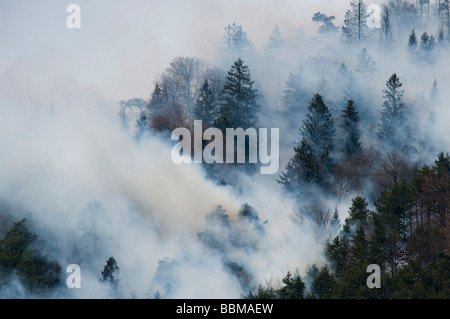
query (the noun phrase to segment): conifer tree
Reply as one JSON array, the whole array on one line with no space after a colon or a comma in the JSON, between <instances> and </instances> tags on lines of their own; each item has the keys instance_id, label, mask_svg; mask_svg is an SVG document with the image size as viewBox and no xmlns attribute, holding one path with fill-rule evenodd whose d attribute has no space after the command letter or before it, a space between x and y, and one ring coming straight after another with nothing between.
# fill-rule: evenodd
<instances>
[{"instance_id":1,"label":"conifer tree","mask_svg":"<svg viewBox=\"0 0 450 319\"><path fill-rule=\"evenodd\" d=\"M282 299L304 299L305 284L304 283L299 275L292 275L289 270L286 275L282 280L284 286L277 290L278 297Z\"/></svg>"},{"instance_id":2,"label":"conifer tree","mask_svg":"<svg viewBox=\"0 0 450 319\"><path fill-rule=\"evenodd\" d=\"M404 90L401 90L402 84L398 76L394 73L386 83L386 89L383 90L384 95L383 96L385 100L383 106L381 113L381 120L379 124L379 128L378 135L381 140L388 143L388 146L396 150L401 149L402 144L404 141L405 131L407 127L407 122L405 113L406 109L405 105L402 100Z\"/></svg>"},{"instance_id":3,"label":"conifer tree","mask_svg":"<svg viewBox=\"0 0 450 319\"><path fill-rule=\"evenodd\" d=\"M409 36L408 45L408 52L412 54L413 53L416 51L418 44L417 35L416 37L415 29L413 29L410 34Z\"/></svg>"},{"instance_id":4,"label":"conifer tree","mask_svg":"<svg viewBox=\"0 0 450 319\"><path fill-rule=\"evenodd\" d=\"M309 105L307 113L301 129L301 134L306 144L310 146L312 156L315 158L316 163L320 166L330 167L332 162L330 155L334 148L334 139L335 131L333 118L328 108L319 94L315 94Z\"/></svg>"},{"instance_id":5,"label":"conifer tree","mask_svg":"<svg viewBox=\"0 0 450 319\"><path fill-rule=\"evenodd\" d=\"M340 125L343 134L342 135L341 145L343 154L345 159L349 161L357 159L361 156L362 150L360 139L361 133L359 127L359 115L357 111L354 103L352 100L348 100L346 107L343 109L341 114L342 122Z\"/></svg>"},{"instance_id":6,"label":"conifer tree","mask_svg":"<svg viewBox=\"0 0 450 319\"><path fill-rule=\"evenodd\" d=\"M244 65L243 61L240 58L235 61L228 73L226 82L220 94L220 106L214 126L224 131L227 128L243 128L244 130L250 127L255 127L257 120L257 113L259 106L256 100L257 94L257 90L253 88L254 81L252 81L248 66Z\"/></svg>"},{"instance_id":7,"label":"conifer tree","mask_svg":"<svg viewBox=\"0 0 450 319\"><path fill-rule=\"evenodd\" d=\"M210 127L209 126L213 125L215 114L216 101L214 92L213 91L207 80L205 81L200 89L198 96L195 102L194 114L196 120L202 120L203 125Z\"/></svg>"},{"instance_id":8,"label":"conifer tree","mask_svg":"<svg viewBox=\"0 0 450 319\"><path fill-rule=\"evenodd\" d=\"M168 106L168 95L166 90L161 87L158 83L156 83L153 92L152 92L149 104L147 106L149 113L153 115L157 114Z\"/></svg>"},{"instance_id":9,"label":"conifer tree","mask_svg":"<svg viewBox=\"0 0 450 319\"><path fill-rule=\"evenodd\" d=\"M108 284L109 285L111 294L113 295L117 294L117 292L119 281L119 268L116 261L114 257L110 257L107 261L106 265L104 267L103 271L101 271L101 275L100 281Z\"/></svg>"},{"instance_id":10,"label":"conifer tree","mask_svg":"<svg viewBox=\"0 0 450 319\"><path fill-rule=\"evenodd\" d=\"M324 176L326 172L332 165L333 161L330 155L334 148L334 139L335 131L333 118L328 108L319 94L315 94L311 101L300 131L302 138L300 141L300 145L294 148L295 153L289 162L286 167L286 171L281 174L279 182L285 186L289 190L297 183L302 181L318 183L320 186L324 180Z\"/></svg>"}]
</instances>

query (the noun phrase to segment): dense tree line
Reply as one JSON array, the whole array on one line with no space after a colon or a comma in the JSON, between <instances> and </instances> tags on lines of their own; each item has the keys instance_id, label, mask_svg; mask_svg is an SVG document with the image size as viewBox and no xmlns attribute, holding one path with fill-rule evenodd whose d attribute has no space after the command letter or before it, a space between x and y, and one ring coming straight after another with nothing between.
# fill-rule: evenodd
<instances>
[{"instance_id":1,"label":"dense tree line","mask_svg":"<svg viewBox=\"0 0 450 319\"><path fill-rule=\"evenodd\" d=\"M442 62L441 55L450 45L450 12L448 0L426 1L389 0L382 7L380 29L370 29L367 24L370 13L364 0L351 0L341 27L336 25L335 17L322 12L315 13L311 20L318 26L319 41L338 41L347 48L346 61L337 61L318 56L311 57L285 74L280 71L282 49L298 50L299 38L290 39L283 36L278 25L271 32L263 54L259 54L241 25L235 23L225 26L221 62L214 67L195 57L175 57L155 81L148 98L135 98L119 102L119 116L125 129L134 125L136 140L141 140L149 132L167 137L175 128L184 127L193 132L194 120L202 120L202 132L211 127L221 129L258 127L274 118L285 125L286 137L296 135L294 148L289 144L290 157L279 173L278 181L282 194L295 201L296 211L289 216L296 225L312 222L317 241L323 244L327 263L310 265L302 277L298 270L288 271L278 283L258 283L244 260L236 257L260 249L267 221L261 221L256 208L243 203L233 221L220 204L207 215L204 229L197 233L197 240L207 252L219 258L225 272L239 283L243 298L273 298L286 299L321 298L448 298L450 294L450 157L442 149L437 150L432 137L425 135L410 110L415 102L427 108L430 115L427 123L431 126L436 122L434 111L440 102L438 79L430 83L429 99L417 100L398 70L391 70L383 80L384 90L373 90L371 83L383 61L377 61L373 41L388 57L394 46L416 67L425 67ZM48 249L27 226L25 218L0 231L0 293L18 279L30 293L45 297L64 283L61 266L48 255ZM86 207L84 220L80 223L82 244L74 248L72 258L97 275L99 282L113 298L122 298L118 262L110 256L102 270L98 268L99 255L104 255L98 231L103 212L100 202L91 202ZM167 258L159 261L147 298L170 298L179 288L178 270L181 266L177 260ZM378 264L381 270L381 289L369 289L366 284L369 264ZM270 109L263 81L264 76L271 79L281 107L275 111ZM341 222L338 209L331 210L323 204L330 198L338 202L352 199L347 218ZM217 167L206 171L218 185L233 183L233 175L217 173ZM429 152L438 155L433 164L429 162Z\"/></svg>"},{"instance_id":2,"label":"dense tree line","mask_svg":"<svg viewBox=\"0 0 450 319\"><path fill-rule=\"evenodd\" d=\"M335 26L335 17L322 12L315 13L311 20L318 25L318 35L330 40L340 33L340 41L356 51L353 71L345 63L327 72L336 74L313 84L305 74L304 65L300 65L288 75L280 97L282 108L278 115L285 122L287 131L298 131L298 138L293 149L293 155L277 179L283 191L298 201L298 211L291 215L294 222L300 224L307 218L316 223L317 238L328 238L324 244L324 253L328 261L326 265L312 265L306 272L306 278L288 272L279 286L255 284L243 266L230 260L227 264L241 280L242 288L251 288L243 298L396 298L449 297L448 283L449 241L448 237L449 157L441 152L433 166L422 165L428 151L439 152L431 143L424 143L425 133L414 129L414 118L405 95L409 93L397 72L387 78L382 92L373 92L369 83L377 71L377 63L366 45L371 41L377 41L386 54L395 46L402 46L413 64L419 67L440 62L440 53L447 48L450 37L448 1L425 1L389 0L381 8L379 28L370 28L367 23L371 13L366 2L362 0L351 0L342 27ZM205 128L213 126L221 128L257 126L262 116L259 109L268 110L260 101L264 101L264 92L256 89L248 68L240 58L258 59L253 45L241 25L232 24L225 27L224 48L225 61L234 61L227 75L217 69L204 71L199 88L193 99L193 117L186 116L190 104L170 92L170 82L159 81L145 109L147 128L161 130L174 128L169 121L154 116L173 102L179 105L180 120L174 123L188 127L193 119L201 119ZM349 216L341 227L337 209L333 212L322 205L303 203L305 192L331 195L340 200L356 194L349 209ZM275 26L266 45L263 60L267 62L267 75L277 77L277 56L282 50L295 45L295 41L283 37L279 27ZM228 230L220 235L207 229L198 238L209 247L224 252L231 229L227 216L219 207L207 218ZM382 272L382 289L367 289L366 284L368 264L379 264ZM436 78L431 87L429 102L425 103L430 106L430 121L434 121L433 109L440 95ZM435 36L425 31L418 35L415 30L431 28L436 21L439 27ZM334 87L341 87L340 98L329 92ZM380 96L383 104L376 106L371 100ZM160 97L165 93L165 107L161 108ZM317 66L325 61L308 60ZM373 141L367 144L367 136Z\"/></svg>"}]
</instances>

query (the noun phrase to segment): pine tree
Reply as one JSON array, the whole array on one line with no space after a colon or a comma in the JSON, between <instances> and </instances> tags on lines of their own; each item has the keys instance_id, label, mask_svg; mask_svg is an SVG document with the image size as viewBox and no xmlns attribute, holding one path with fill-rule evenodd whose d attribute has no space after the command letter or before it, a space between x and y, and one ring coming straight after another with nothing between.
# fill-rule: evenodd
<instances>
[{"instance_id":1,"label":"pine tree","mask_svg":"<svg viewBox=\"0 0 450 319\"><path fill-rule=\"evenodd\" d=\"M240 57L247 58L251 52L253 48L253 43L249 39L246 32L243 30L242 26L237 24L233 22L233 24L229 24L224 28L225 32L224 39L225 45L227 49L228 56L232 61Z\"/></svg>"},{"instance_id":2,"label":"pine tree","mask_svg":"<svg viewBox=\"0 0 450 319\"><path fill-rule=\"evenodd\" d=\"M252 81L248 66L244 65L243 61L239 58L232 66L228 74L226 82L220 94L220 106L214 126L220 129L224 132L226 128L242 128L245 130L250 127L255 127L257 120L257 113L259 106L256 101L257 94L257 90L253 88L254 81Z\"/></svg>"},{"instance_id":3,"label":"pine tree","mask_svg":"<svg viewBox=\"0 0 450 319\"><path fill-rule=\"evenodd\" d=\"M161 87L158 83L156 83L153 92L152 92L149 104L147 106L148 110L151 115L154 115L158 113L164 109L168 106L168 95L166 90Z\"/></svg>"},{"instance_id":4,"label":"pine tree","mask_svg":"<svg viewBox=\"0 0 450 319\"><path fill-rule=\"evenodd\" d=\"M316 163L314 158L311 152L310 146L302 139L299 146L294 147L295 154L294 155L287 164L284 172L280 175L280 179L278 182L283 185L288 192L296 190L301 182L319 182L319 177L317 174Z\"/></svg>"},{"instance_id":5,"label":"pine tree","mask_svg":"<svg viewBox=\"0 0 450 319\"><path fill-rule=\"evenodd\" d=\"M431 35L431 36L426 33L428 32L424 32L421 36L419 55L420 58L429 62L432 62L432 58L431 54L433 51L435 47L435 40L434 36Z\"/></svg>"},{"instance_id":6,"label":"pine tree","mask_svg":"<svg viewBox=\"0 0 450 319\"><path fill-rule=\"evenodd\" d=\"M314 279L311 286L312 291L318 298L325 299L333 298L337 285L336 279L329 269L328 265L324 265L320 270L318 274Z\"/></svg>"},{"instance_id":7,"label":"pine tree","mask_svg":"<svg viewBox=\"0 0 450 319\"><path fill-rule=\"evenodd\" d=\"M330 261L332 269L338 281L342 276L344 272L347 267L350 255L350 240L349 236L336 236L331 242L327 242L325 248L325 253L328 260Z\"/></svg>"},{"instance_id":8,"label":"pine tree","mask_svg":"<svg viewBox=\"0 0 450 319\"><path fill-rule=\"evenodd\" d=\"M357 57L357 62L355 70L355 73L359 74L360 76L365 77L371 76L374 72L376 68L374 59L372 57L369 53L366 48L363 48L359 53Z\"/></svg>"},{"instance_id":9,"label":"pine tree","mask_svg":"<svg viewBox=\"0 0 450 319\"><path fill-rule=\"evenodd\" d=\"M100 281L105 283L109 285L111 294L114 295L117 293L118 286L119 282L119 268L116 261L114 257L110 257L107 261L106 265L104 267L103 271L101 271L101 276Z\"/></svg>"},{"instance_id":10,"label":"pine tree","mask_svg":"<svg viewBox=\"0 0 450 319\"><path fill-rule=\"evenodd\" d=\"M337 27L333 24L333 20L335 19L335 16L327 16L327 15L320 12L316 12L313 17L312 20L315 22L324 24L319 27L318 32L320 34L332 34L338 32L339 28Z\"/></svg>"},{"instance_id":11,"label":"pine tree","mask_svg":"<svg viewBox=\"0 0 450 319\"><path fill-rule=\"evenodd\" d=\"M300 276L298 275L292 276L292 275L289 270L286 275L282 280L284 286L276 291L278 295L280 299L303 299L304 297L305 285Z\"/></svg>"},{"instance_id":12,"label":"pine tree","mask_svg":"<svg viewBox=\"0 0 450 319\"><path fill-rule=\"evenodd\" d=\"M195 119L202 120L203 125L209 127L213 124L215 116L216 101L214 93L207 80L205 81L200 89L198 96L195 102L195 106L194 111Z\"/></svg>"},{"instance_id":13,"label":"pine tree","mask_svg":"<svg viewBox=\"0 0 450 319\"><path fill-rule=\"evenodd\" d=\"M347 220L346 219L346 223L357 223L359 227L360 226L368 223L369 221L370 212L368 208L368 204L364 197L360 197L362 196L358 196L353 199L352 200L352 205L349 209L349 216Z\"/></svg>"},{"instance_id":14,"label":"pine tree","mask_svg":"<svg viewBox=\"0 0 450 319\"><path fill-rule=\"evenodd\" d=\"M361 145L360 140L361 133L359 127L359 115L357 111L354 103L352 100L348 100L347 105L342 111L341 115L342 121L340 125L342 132L342 137L341 146L344 157L347 161L358 160L362 153L362 149Z\"/></svg>"},{"instance_id":15,"label":"pine tree","mask_svg":"<svg viewBox=\"0 0 450 319\"><path fill-rule=\"evenodd\" d=\"M367 4L362 0L351 0L350 3L351 9L347 11L345 17L344 21L344 25L342 28L342 34L344 38L347 42L359 44L368 38L369 34L369 28L367 24L367 18L370 16L367 12Z\"/></svg>"},{"instance_id":16,"label":"pine tree","mask_svg":"<svg viewBox=\"0 0 450 319\"><path fill-rule=\"evenodd\" d=\"M397 150L401 148L402 143L404 140L405 131L407 123L405 111L406 111L405 105L402 101L404 90L401 90L402 84L398 76L394 73L386 83L387 88L383 91L384 95L383 96L385 100L381 114L381 120L379 127L378 136L382 141L390 143L390 147Z\"/></svg>"},{"instance_id":17,"label":"pine tree","mask_svg":"<svg viewBox=\"0 0 450 319\"><path fill-rule=\"evenodd\" d=\"M413 29L410 34L409 36L408 45L408 52L411 54L415 53L416 50L418 45L418 41L416 36L415 29Z\"/></svg>"},{"instance_id":18,"label":"pine tree","mask_svg":"<svg viewBox=\"0 0 450 319\"><path fill-rule=\"evenodd\" d=\"M285 186L287 190L294 188L301 181L317 183L319 185L323 186L324 176L326 172L332 165L333 161L330 155L334 148L334 135L335 133L334 122L330 112L319 94L315 94L309 105L307 114L300 130L302 138L298 146L294 147L295 154L288 163L284 172L281 174L279 182Z\"/></svg>"},{"instance_id":19,"label":"pine tree","mask_svg":"<svg viewBox=\"0 0 450 319\"><path fill-rule=\"evenodd\" d=\"M3 239L0 240L0 287L4 290L9 288L4 286L9 283L11 275L16 274L18 278L24 286L28 292L43 296L51 292L52 288L56 287L59 282L61 267L56 263L51 263L47 261L42 252L40 247L36 244L37 236L33 234L26 225L26 219L16 222L12 228L6 232Z\"/></svg>"},{"instance_id":20,"label":"pine tree","mask_svg":"<svg viewBox=\"0 0 450 319\"><path fill-rule=\"evenodd\" d=\"M311 153L320 167L329 168L332 162L330 155L334 148L334 139L335 131L333 118L328 108L324 102L321 95L315 94L309 105L307 114L301 128L301 134L306 144L308 144L311 150Z\"/></svg>"},{"instance_id":21,"label":"pine tree","mask_svg":"<svg viewBox=\"0 0 450 319\"><path fill-rule=\"evenodd\" d=\"M336 296L339 298L372 298L376 296L377 292L375 289L367 289L366 280L368 275L366 271L367 267L370 263L368 259L369 254L368 247L368 242L362 227L359 227L351 238L348 263L345 268L338 286Z\"/></svg>"}]
</instances>

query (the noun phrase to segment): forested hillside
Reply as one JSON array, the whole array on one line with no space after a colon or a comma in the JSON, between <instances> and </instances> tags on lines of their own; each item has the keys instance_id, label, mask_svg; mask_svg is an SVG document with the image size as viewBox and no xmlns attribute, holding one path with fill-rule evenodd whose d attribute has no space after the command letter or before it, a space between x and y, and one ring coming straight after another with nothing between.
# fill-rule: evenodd
<instances>
[{"instance_id":1,"label":"forested hillside","mask_svg":"<svg viewBox=\"0 0 450 319\"><path fill-rule=\"evenodd\" d=\"M345 1L345 12L332 12L330 7L318 7L311 14L308 28L299 28L296 34L287 36L275 24L264 46L256 46L245 29L246 22L207 26L223 30L214 62L179 52L150 83L147 96L125 97L112 107L101 106L74 112L53 104L49 112L39 111L26 125L7 133L24 139L18 146L0 137L5 153L1 171L0 206L0 297L85 298L271 298L292 299L315 298L450 298L450 94L446 88L450 83L450 0L389 0L375 7L364 0ZM259 140L254 154L251 146L228 148L225 136L228 128L269 132L273 143L267 143L266 155L272 154L270 165L279 165L275 174L260 174L269 163L260 156L265 140ZM181 164L170 160L174 145L179 142L173 131L181 128L190 133L189 151ZM80 265L82 276L80 289L67 288L67 265ZM369 264L380 268L379 287L368 287ZM273 127L279 129L279 157L275 158ZM200 145L203 158L194 151L196 143ZM223 132L223 138L210 132L215 128ZM22 151L28 159L19 158Z\"/></svg>"}]
</instances>

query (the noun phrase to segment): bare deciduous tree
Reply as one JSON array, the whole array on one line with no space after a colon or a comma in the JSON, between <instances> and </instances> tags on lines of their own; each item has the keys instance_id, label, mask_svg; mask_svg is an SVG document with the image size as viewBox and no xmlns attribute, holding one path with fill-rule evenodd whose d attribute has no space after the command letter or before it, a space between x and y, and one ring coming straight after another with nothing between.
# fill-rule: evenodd
<instances>
[{"instance_id":1,"label":"bare deciduous tree","mask_svg":"<svg viewBox=\"0 0 450 319\"><path fill-rule=\"evenodd\" d=\"M205 77L205 68L203 62L199 59L195 57L175 57L172 61L164 73L159 76L159 81L170 97L171 102L178 102L182 107L183 112L191 119L193 119L194 113L194 106L197 95Z\"/></svg>"}]
</instances>

